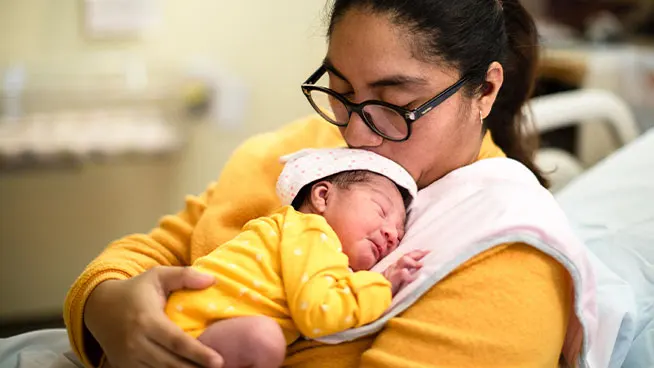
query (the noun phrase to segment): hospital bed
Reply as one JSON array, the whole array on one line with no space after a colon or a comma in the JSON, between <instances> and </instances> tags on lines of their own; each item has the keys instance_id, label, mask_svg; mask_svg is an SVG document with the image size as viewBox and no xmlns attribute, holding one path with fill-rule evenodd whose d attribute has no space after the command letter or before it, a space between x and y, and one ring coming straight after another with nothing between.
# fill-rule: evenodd
<instances>
[{"instance_id":1,"label":"hospital bed","mask_svg":"<svg viewBox=\"0 0 654 368\"><path fill-rule=\"evenodd\" d=\"M611 93L602 91L580 91L567 96L563 94L536 103L534 116L543 118L541 124L555 126L565 120L559 116L578 119L598 118L609 124L617 141L623 146L619 150L588 170L572 178L568 184L554 194L578 235L597 258L629 286L633 294L635 317L630 326L621 326L622 330L614 346L613 357L620 363L615 366L634 368L654 367L654 127L641 134L631 112L621 100ZM557 112L544 111L556 107Z\"/></svg>"},{"instance_id":2,"label":"hospital bed","mask_svg":"<svg viewBox=\"0 0 654 368\"><path fill-rule=\"evenodd\" d=\"M604 124L608 127L614 142L619 147L624 146L634 140L640 133L640 129L628 105L621 99L611 92L604 90L586 89L540 96L532 99L523 112L526 122L526 127L533 133L546 133L556 129L564 128L576 124ZM551 191L557 191L565 186L575 177L581 174L584 170L584 166L577 157L566 151L556 148L542 148L536 156L537 165L548 174L552 183Z\"/></svg>"},{"instance_id":3,"label":"hospital bed","mask_svg":"<svg viewBox=\"0 0 654 368\"><path fill-rule=\"evenodd\" d=\"M599 119L610 124L623 147L603 161L586 171L574 156L561 151L541 152L540 160L568 170L555 195L578 233L595 255L600 259L616 274L631 286L636 300L637 319L630 329L629 341L620 341L615 344L620 365L631 368L654 367L654 129L640 133L628 108L617 96L601 91L580 91L565 93L533 99L530 105L532 129L544 131L591 118ZM23 367L60 368L81 366L69 351L68 341L64 330L42 330L0 340L0 368Z\"/></svg>"}]
</instances>

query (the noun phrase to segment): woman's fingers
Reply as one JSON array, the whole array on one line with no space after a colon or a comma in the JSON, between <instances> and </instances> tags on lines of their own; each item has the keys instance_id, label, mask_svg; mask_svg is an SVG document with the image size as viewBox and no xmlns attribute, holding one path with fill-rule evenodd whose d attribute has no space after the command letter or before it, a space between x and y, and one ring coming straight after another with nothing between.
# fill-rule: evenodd
<instances>
[{"instance_id":1,"label":"woman's fingers","mask_svg":"<svg viewBox=\"0 0 654 368\"><path fill-rule=\"evenodd\" d=\"M205 289L212 285L215 281L214 277L194 270L188 267L163 267L157 267L151 270L165 296L174 291L182 289Z\"/></svg>"},{"instance_id":2,"label":"woman's fingers","mask_svg":"<svg viewBox=\"0 0 654 368\"><path fill-rule=\"evenodd\" d=\"M213 284L215 278L181 267L158 267L131 279L122 281L105 281L94 290L85 309L85 322L94 336L102 347L108 359L116 367L145 367L153 365L160 367L176 366L183 367L199 366L209 368L223 367L223 361L219 354L186 334L166 317L164 308L168 294L172 291L183 288L192 289L200 289L208 287Z\"/></svg>"},{"instance_id":3,"label":"woman's fingers","mask_svg":"<svg viewBox=\"0 0 654 368\"><path fill-rule=\"evenodd\" d=\"M161 347L166 349L169 354L174 354L180 359L193 363L202 367L211 368L222 368L223 364L223 359L218 353L185 333L177 326L165 317L162 312L162 318L155 319L153 325L148 330L148 339Z\"/></svg>"}]
</instances>

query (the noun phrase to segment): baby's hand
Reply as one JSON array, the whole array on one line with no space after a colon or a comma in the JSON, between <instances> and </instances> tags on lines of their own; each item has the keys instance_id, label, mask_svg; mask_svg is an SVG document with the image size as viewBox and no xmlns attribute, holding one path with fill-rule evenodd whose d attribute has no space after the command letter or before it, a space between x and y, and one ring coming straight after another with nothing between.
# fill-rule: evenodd
<instances>
[{"instance_id":1,"label":"baby's hand","mask_svg":"<svg viewBox=\"0 0 654 368\"><path fill-rule=\"evenodd\" d=\"M414 250L404 255L394 264L388 267L382 274L385 277L392 283L392 295L394 296L403 286L412 282L417 278L417 272L421 269L422 265L421 261L424 256L430 252L421 250Z\"/></svg>"}]
</instances>

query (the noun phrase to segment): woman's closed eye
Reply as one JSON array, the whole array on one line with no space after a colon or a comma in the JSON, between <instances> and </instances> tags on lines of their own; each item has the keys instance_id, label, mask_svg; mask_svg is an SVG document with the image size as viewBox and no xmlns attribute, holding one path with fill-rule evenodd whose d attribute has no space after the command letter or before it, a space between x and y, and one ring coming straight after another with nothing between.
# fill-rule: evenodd
<instances>
[{"instance_id":1,"label":"woman's closed eye","mask_svg":"<svg viewBox=\"0 0 654 368\"><path fill-rule=\"evenodd\" d=\"M405 104L397 103L393 101L395 99L386 99L382 98L378 100L384 102L385 102L395 106L398 106L406 110L411 110L415 106L417 106L417 99ZM340 95L350 102L355 103L355 92L350 90L348 91L342 92L336 89L331 89Z\"/></svg>"},{"instance_id":2,"label":"woman's closed eye","mask_svg":"<svg viewBox=\"0 0 654 368\"><path fill-rule=\"evenodd\" d=\"M353 101L354 96L354 92L348 92L340 94L347 100L351 102Z\"/></svg>"},{"instance_id":3,"label":"woman's closed eye","mask_svg":"<svg viewBox=\"0 0 654 368\"><path fill-rule=\"evenodd\" d=\"M413 101L409 103L402 106L401 107L406 110L411 110L416 107L417 107L417 102L415 101Z\"/></svg>"}]
</instances>

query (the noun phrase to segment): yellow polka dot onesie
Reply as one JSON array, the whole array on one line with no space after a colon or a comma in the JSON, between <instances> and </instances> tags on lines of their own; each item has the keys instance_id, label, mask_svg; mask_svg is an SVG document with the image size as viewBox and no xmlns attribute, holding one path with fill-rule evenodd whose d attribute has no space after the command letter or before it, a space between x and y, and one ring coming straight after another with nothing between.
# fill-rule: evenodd
<instances>
[{"instance_id":1,"label":"yellow polka dot onesie","mask_svg":"<svg viewBox=\"0 0 654 368\"><path fill-rule=\"evenodd\" d=\"M379 318L391 304L391 285L381 274L367 271L351 272L348 263L348 257L342 252L340 240L322 216L300 213L289 206L285 206L270 216L253 220L247 223L237 237L218 247L209 254L196 260L192 266L195 270L215 276L217 282L206 290L184 290L171 294L165 311L171 319L188 333L196 337L215 321L242 316L266 316L272 318L281 326L288 345L301 335L311 338L327 335L367 324ZM201 223L212 224L210 220Z\"/></svg>"}]
</instances>

